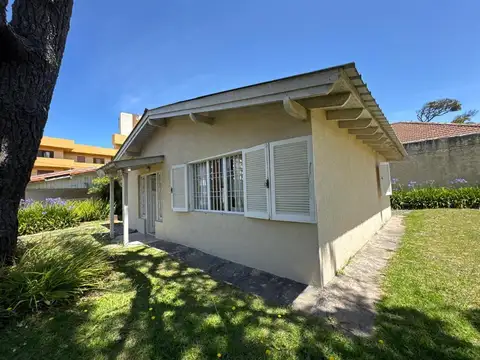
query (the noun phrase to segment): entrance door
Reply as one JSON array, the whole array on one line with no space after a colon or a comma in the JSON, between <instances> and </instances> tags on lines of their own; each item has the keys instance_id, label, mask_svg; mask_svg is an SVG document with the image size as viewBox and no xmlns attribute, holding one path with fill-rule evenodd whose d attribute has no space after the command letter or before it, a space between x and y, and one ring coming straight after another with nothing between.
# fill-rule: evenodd
<instances>
[{"instance_id":1,"label":"entrance door","mask_svg":"<svg viewBox=\"0 0 480 360\"><path fill-rule=\"evenodd\" d=\"M156 174L147 175L147 227L146 231L150 234L155 234L156 207Z\"/></svg>"}]
</instances>

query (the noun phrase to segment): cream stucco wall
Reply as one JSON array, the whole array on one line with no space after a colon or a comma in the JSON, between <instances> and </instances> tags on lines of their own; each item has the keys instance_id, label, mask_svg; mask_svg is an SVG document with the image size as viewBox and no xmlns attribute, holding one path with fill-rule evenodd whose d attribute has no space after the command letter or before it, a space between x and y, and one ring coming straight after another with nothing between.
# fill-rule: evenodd
<instances>
[{"instance_id":1,"label":"cream stucco wall","mask_svg":"<svg viewBox=\"0 0 480 360\"><path fill-rule=\"evenodd\" d=\"M385 159L358 140L345 129L339 129L335 121L326 121L324 110L314 110L311 115L312 119L312 133L315 168L315 184L318 219L319 256L321 265L321 284L325 284L333 278L336 270L340 269L391 216L389 196L381 196L378 189L377 170L377 164Z\"/></svg>"},{"instance_id":2,"label":"cream stucco wall","mask_svg":"<svg viewBox=\"0 0 480 360\"><path fill-rule=\"evenodd\" d=\"M143 149L142 156L165 155L165 161L162 166L164 182L162 198L164 203L163 222L156 222L156 237L194 247L214 255L304 283L318 284L320 279L320 269L318 255L317 225L313 224L273 221L247 218L241 215L196 212L180 213L171 211L170 182L170 172L171 166L246 148L267 142L311 134L311 125L307 122L303 123L287 115L280 104L261 107L255 107L228 112L216 113L215 125L211 127L203 124L196 124L186 117L169 120L166 128L158 129ZM130 226L144 232L144 220L138 218L138 171L132 171L129 175L129 216Z\"/></svg>"}]
</instances>

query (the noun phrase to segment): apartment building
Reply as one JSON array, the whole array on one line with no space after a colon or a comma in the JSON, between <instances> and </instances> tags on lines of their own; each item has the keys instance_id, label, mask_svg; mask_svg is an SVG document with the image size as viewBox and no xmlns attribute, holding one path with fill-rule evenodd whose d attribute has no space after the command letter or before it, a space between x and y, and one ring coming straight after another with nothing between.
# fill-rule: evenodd
<instances>
[{"instance_id":1,"label":"apartment building","mask_svg":"<svg viewBox=\"0 0 480 360\"><path fill-rule=\"evenodd\" d=\"M112 139L113 148L107 148L80 144L76 144L74 140L44 136L41 141L36 160L31 174L32 176L41 175L72 169L82 169L86 168L99 167L111 161L113 157L140 119L140 116L128 113L120 113L119 120L119 124L120 134L113 134Z\"/></svg>"},{"instance_id":2,"label":"apartment building","mask_svg":"<svg viewBox=\"0 0 480 360\"><path fill-rule=\"evenodd\" d=\"M117 150L112 148L106 148L87 145L77 144L72 140L60 138L56 138L44 136L41 141L36 160L31 175L40 175L65 170L77 168L87 168L96 166L99 167L111 161L112 157L116 154Z\"/></svg>"}]
</instances>

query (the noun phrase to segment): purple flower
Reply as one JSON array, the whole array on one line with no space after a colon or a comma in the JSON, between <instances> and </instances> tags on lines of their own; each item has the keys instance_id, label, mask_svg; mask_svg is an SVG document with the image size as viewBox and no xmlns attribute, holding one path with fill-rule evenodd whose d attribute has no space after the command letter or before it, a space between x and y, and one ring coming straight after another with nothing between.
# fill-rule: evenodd
<instances>
[{"instance_id":1,"label":"purple flower","mask_svg":"<svg viewBox=\"0 0 480 360\"><path fill-rule=\"evenodd\" d=\"M410 188L414 188L417 183L416 181L409 181L407 186Z\"/></svg>"},{"instance_id":2,"label":"purple flower","mask_svg":"<svg viewBox=\"0 0 480 360\"><path fill-rule=\"evenodd\" d=\"M397 184L399 180L397 179L399 178L392 178L391 181L393 185Z\"/></svg>"},{"instance_id":3,"label":"purple flower","mask_svg":"<svg viewBox=\"0 0 480 360\"><path fill-rule=\"evenodd\" d=\"M46 213L48 212L44 211L43 210L42 215L46 215Z\"/></svg>"}]
</instances>

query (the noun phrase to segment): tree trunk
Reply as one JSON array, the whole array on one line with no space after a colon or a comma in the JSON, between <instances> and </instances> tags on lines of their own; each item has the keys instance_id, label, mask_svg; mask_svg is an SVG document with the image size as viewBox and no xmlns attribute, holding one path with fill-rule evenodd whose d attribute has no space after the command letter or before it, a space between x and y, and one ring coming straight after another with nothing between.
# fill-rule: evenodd
<instances>
[{"instance_id":1,"label":"tree trunk","mask_svg":"<svg viewBox=\"0 0 480 360\"><path fill-rule=\"evenodd\" d=\"M65 46L73 4L73 0L16 0L13 6L13 14L11 24L6 24L5 9L8 0L0 0L0 262L12 263L16 247L18 228L17 213L20 201L24 194L42 137Z\"/></svg>"}]
</instances>

